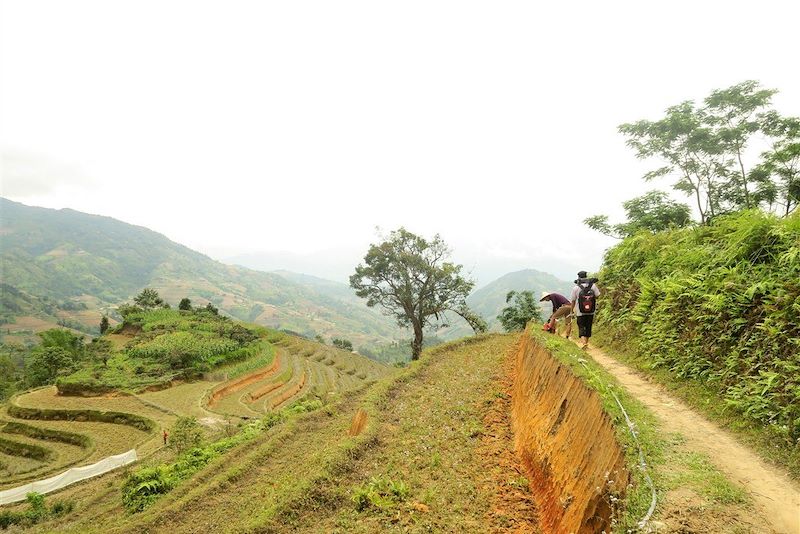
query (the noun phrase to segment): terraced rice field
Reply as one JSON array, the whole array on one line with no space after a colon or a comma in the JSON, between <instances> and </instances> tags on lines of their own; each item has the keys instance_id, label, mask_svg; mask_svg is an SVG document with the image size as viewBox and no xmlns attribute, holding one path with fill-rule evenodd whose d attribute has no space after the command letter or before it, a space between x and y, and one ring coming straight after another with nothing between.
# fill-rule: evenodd
<instances>
[{"instance_id":1,"label":"terraced rice field","mask_svg":"<svg viewBox=\"0 0 800 534\"><path fill-rule=\"evenodd\" d=\"M325 399L343 392L359 388L387 374L391 370L383 365L358 355L299 338L287 336L280 343L276 355L276 364L263 373L255 372L235 380L222 383L216 388L206 408L221 416L232 417L257 417L308 396L313 396Z\"/></svg>"},{"instance_id":2,"label":"terraced rice field","mask_svg":"<svg viewBox=\"0 0 800 534\"><path fill-rule=\"evenodd\" d=\"M254 418L284 407L295 401L313 396L328 400L345 391L356 389L391 372L390 368L361 356L292 336L287 336L279 342L274 359L263 354L231 366L232 370L249 369L244 374L218 369L213 374L213 379L178 384L166 389L135 394L119 393L92 397L60 396L54 386L37 389L17 396L11 402L14 406L34 411L22 420L9 412L9 406L0 407L0 428L7 422L20 422L40 432L57 431L89 437L82 446L53 439L49 439L0 431L0 439L13 442L11 450L0 448L0 490L50 476L71 467L93 463L103 458L135 448L140 458L146 458L163 449L161 431L172 427L179 416L195 416L213 432L217 421ZM45 449L47 458L22 457L26 444L37 450ZM108 422L90 421L98 412L117 412ZM142 418L126 424L126 413ZM50 420L53 413L61 414L57 418L71 420ZM42 410L54 411L49 415L42 415ZM66 417L64 412L80 410Z\"/></svg>"}]
</instances>

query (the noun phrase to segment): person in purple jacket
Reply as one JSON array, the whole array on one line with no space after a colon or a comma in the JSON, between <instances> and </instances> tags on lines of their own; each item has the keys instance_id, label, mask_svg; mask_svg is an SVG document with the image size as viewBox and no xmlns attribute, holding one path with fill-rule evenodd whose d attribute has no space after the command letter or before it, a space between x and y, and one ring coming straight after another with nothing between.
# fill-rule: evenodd
<instances>
[{"instance_id":1,"label":"person in purple jacket","mask_svg":"<svg viewBox=\"0 0 800 534\"><path fill-rule=\"evenodd\" d=\"M552 313L547 323L554 332L556 321L561 318L565 318L565 326L566 328L565 337L569 338L571 333L573 309L570 300L558 293L544 291L539 302L549 301L552 305Z\"/></svg>"}]
</instances>

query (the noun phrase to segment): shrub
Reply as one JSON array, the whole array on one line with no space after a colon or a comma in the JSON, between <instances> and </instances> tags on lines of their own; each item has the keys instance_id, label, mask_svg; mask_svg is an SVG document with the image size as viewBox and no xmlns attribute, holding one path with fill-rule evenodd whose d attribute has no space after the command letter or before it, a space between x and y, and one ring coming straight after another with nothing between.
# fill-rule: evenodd
<instances>
[{"instance_id":1,"label":"shrub","mask_svg":"<svg viewBox=\"0 0 800 534\"><path fill-rule=\"evenodd\" d=\"M410 493L409 487L401 480L396 482L386 477L372 477L367 483L354 489L352 500L355 504L358 511L363 511L369 508L375 508L383 510L393 507L407 499Z\"/></svg>"},{"instance_id":2,"label":"shrub","mask_svg":"<svg viewBox=\"0 0 800 534\"><path fill-rule=\"evenodd\" d=\"M38 493L32 492L26 495L26 501L29 506L27 510L21 512L11 511L4 511L0 512L0 529L6 529L13 525L32 526L46 519L53 518L57 518L73 511L75 504L71 501L55 501L51 508L48 509L45 503L45 497Z\"/></svg>"},{"instance_id":3,"label":"shrub","mask_svg":"<svg viewBox=\"0 0 800 534\"><path fill-rule=\"evenodd\" d=\"M800 348L800 223L800 213L781 219L754 211L718 218L706 226L673 230L653 234L644 232L628 238L607 252L600 276L605 294L598 312L598 327L611 333L612 340L624 340L645 357L652 368L664 368L675 377L699 382L718 392L725 403L749 420L771 429L791 444L800 438L800 364L795 356Z\"/></svg>"},{"instance_id":4,"label":"shrub","mask_svg":"<svg viewBox=\"0 0 800 534\"><path fill-rule=\"evenodd\" d=\"M203 430L195 416L190 417L179 417L171 430L169 440L169 444L176 452L181 453L189 449L200 446L203 440Z\"/></svg>"}]
</instances>

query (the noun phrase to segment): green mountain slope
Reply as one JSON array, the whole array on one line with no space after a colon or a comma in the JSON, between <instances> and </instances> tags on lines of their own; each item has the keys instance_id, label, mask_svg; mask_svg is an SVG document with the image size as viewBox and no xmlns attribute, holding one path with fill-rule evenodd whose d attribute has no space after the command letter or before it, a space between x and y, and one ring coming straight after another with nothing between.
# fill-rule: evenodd
<instances>
[{"instance_id":1,"label":"green mountain slope","mask_svg":"<svg viewBox=\"0 0 800 534\"><path fill-rule=\"evenodd\" d=\"M106 217L87 214L68 209L57 210L27 206L0 198L3 282L0 309L4 334L35 331L58 323L88 332L96 328L103 313L113 314L116 306L130 299L144 287L156 288L165 300L175 305L182 297L189 297L197 306L210 302L229 315L275 328L287 329L311 336L319 334L326 338L345 337L358 344L392 340L398 332L390 320L367 307L351 293L320 290L321 284L298 283L285 276L222 264L150 230Z\"/></svg>"},{"instance_id":2,"label":"green mountain slope","mask_svg":"<svg viewBox=\"0 0 800 534\"><path fill-rule=\"evenodd\" d=\"M531 290L538 297L542 291L559 292L568 297L572 287L572 282L563 281L550 274L533 269L525 269L504 275L490 283L473 292L467 299L468 305L486 320L491 330L500 331L501 327L497 317L506 305L505 298L509 291L516 291ZM448 328L442 330L436 334L445 339L453 339L471 334L471 330L462 320L454 319L452 325ZM550 312L549 304L542 307L545 314Z\"/></svg>"}]
</instances>

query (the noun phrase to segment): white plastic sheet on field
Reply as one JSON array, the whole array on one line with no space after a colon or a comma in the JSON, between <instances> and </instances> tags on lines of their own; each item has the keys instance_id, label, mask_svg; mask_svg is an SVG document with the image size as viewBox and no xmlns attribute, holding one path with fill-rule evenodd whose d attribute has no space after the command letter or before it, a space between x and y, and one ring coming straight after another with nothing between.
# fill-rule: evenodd
<instances>
[{"instance_id":1,"label":"white plastic sheet on field","mask_svg":"<svg viewBox=\"0 0 800 534\"><path fill-rule=\"evenodd\" d=\"M94 464L69 469L57 475L50 478L33 482L11 489L0 491L0 505L2 505L25 500L27 493L34 492L45 494L63 488L76 482L97 476L136 461L137 457L136 451L133 449L121 454L107 457Z\"/></svg>"}]
</instances>

